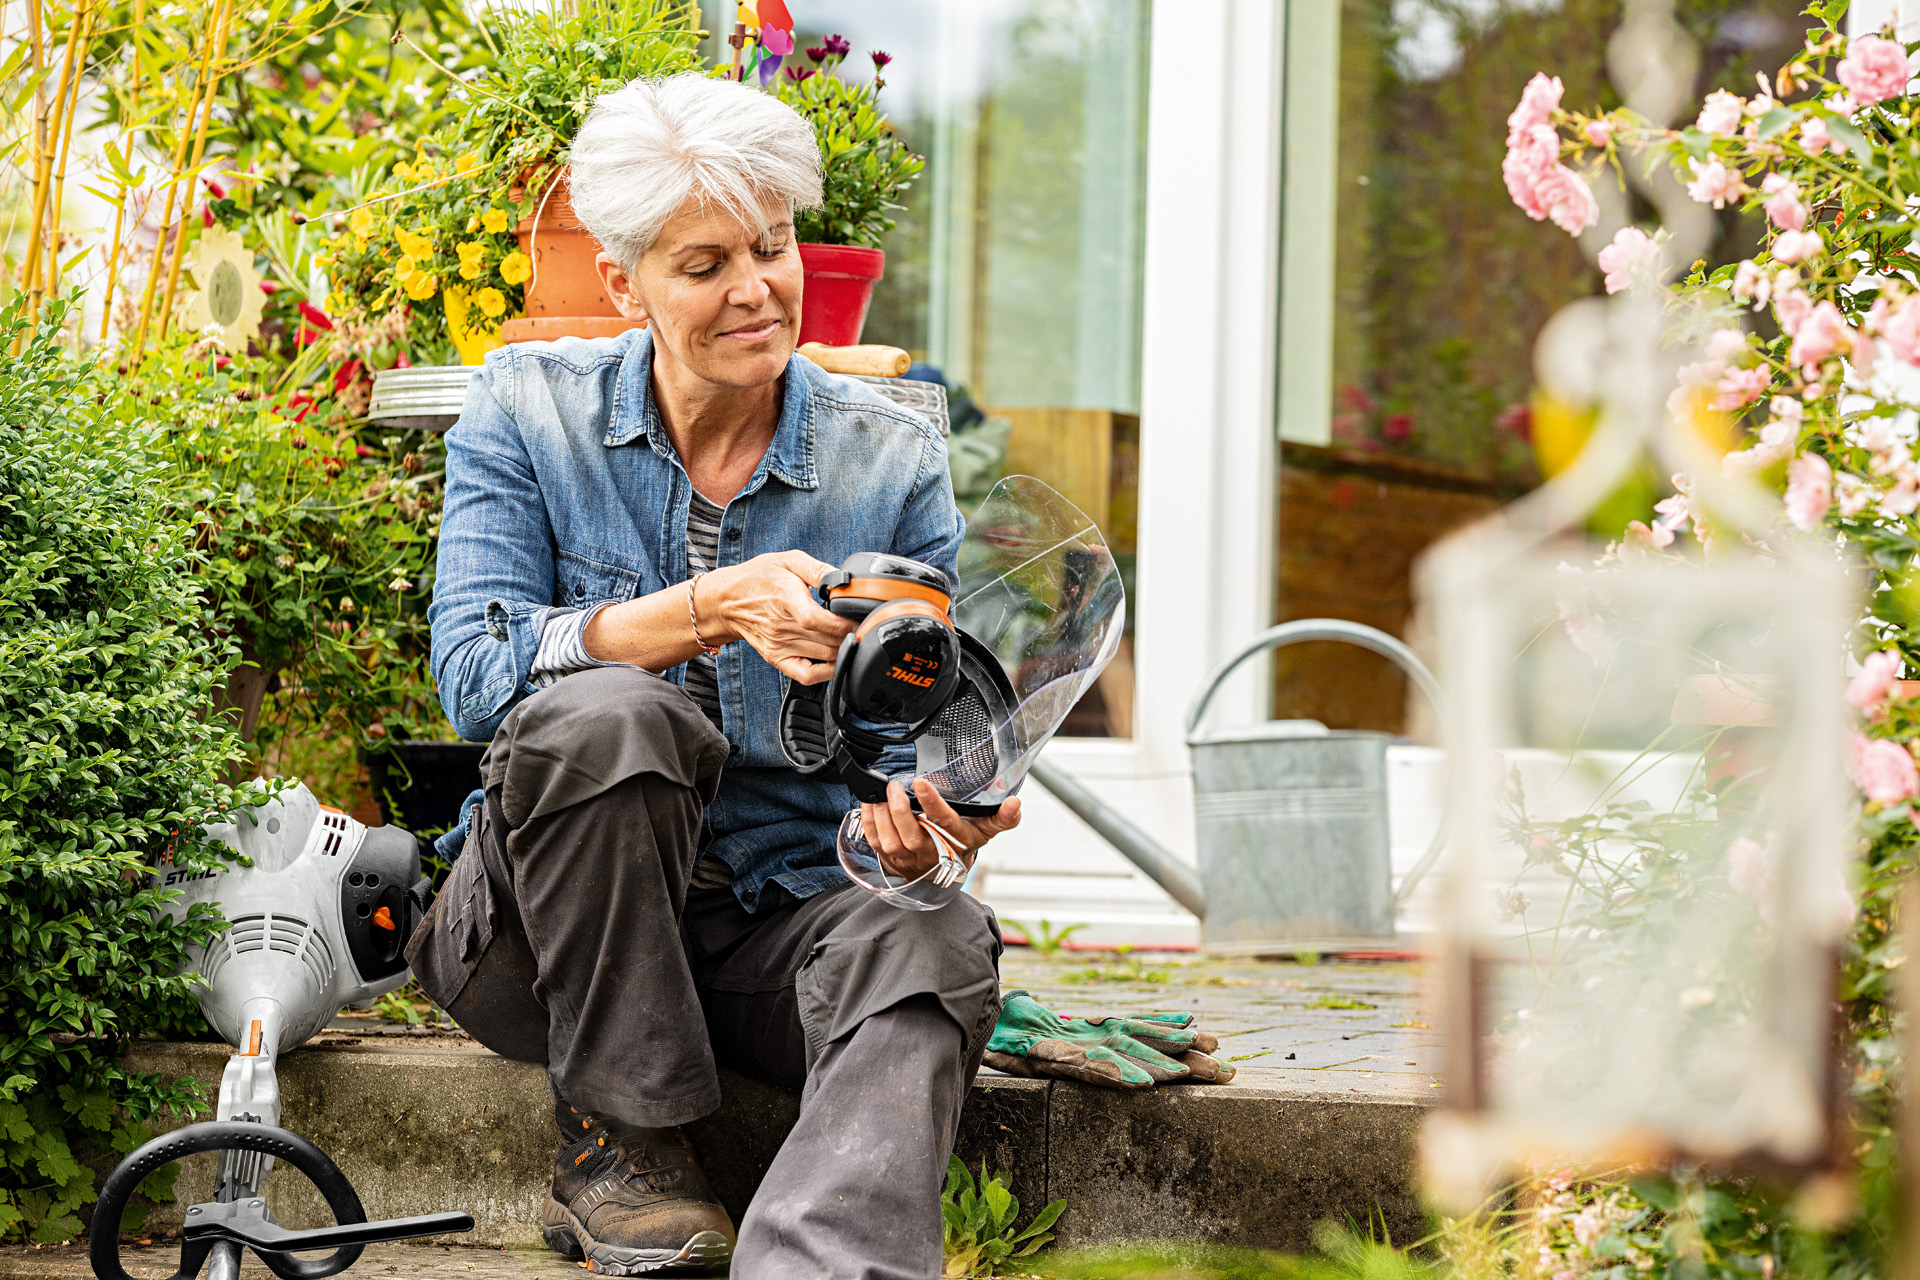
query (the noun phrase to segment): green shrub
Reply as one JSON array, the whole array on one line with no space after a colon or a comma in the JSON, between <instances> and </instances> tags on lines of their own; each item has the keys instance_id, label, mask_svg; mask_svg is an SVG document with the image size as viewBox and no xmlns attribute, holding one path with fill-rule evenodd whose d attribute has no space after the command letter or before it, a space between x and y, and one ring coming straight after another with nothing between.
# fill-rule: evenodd
<instances>
[{"instance_id":1,"label":"green shrub","mask_svg":"<svg viewBox=\"0 0 1920 1280\"><path fill-rule=\"evenodd\" d=\"M176 865L208 865L217 855L193 837L198 823L226 812L233 797L219 781L238 743L205 713L229 658L206 639L185 530L157 514L155 470L138 424L102 429L107 389L98 370L63 353L58 340L64 309L52 306L34 328L15 299L0 315L0 343L19 352L0 360L0 953L0 1237L61 1240L78 1231L77 1210L95 1197L92 1174L76 1160L75 1141L124 1152L149 1135L144 1123L163 1110L193 1108L198 1100L192 1081L173 1086L120 1066L128 1041L197 1023L191 976L176 976L190 945L202 943L221 926L216 914L200 907L179 927L155 911L172 892L154 888L147 867L169 854Z\"/></svg>"}]
</instances>

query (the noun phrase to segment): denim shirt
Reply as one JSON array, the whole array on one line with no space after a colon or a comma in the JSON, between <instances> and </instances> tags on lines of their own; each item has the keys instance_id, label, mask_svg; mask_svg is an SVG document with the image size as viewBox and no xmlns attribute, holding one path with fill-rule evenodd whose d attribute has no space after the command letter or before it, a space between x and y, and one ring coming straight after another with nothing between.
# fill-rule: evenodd
<instances>
[{"instance_id":1,"label":"denim shirt","mask_svg":"<svg viewBox=\"0 0 1920 1280\"><path fill-rule=\"evenodd\" d=\"M652 334L633 329L617 338L516 344L489 353L446 440L446 493L431 609L432 668L445 712L461 738L486 742L516 703L538 691L529 678L543 627L555 609L591 611L683 582L688 578L686 532L691 482L663 427L651 391ZM770 444L748 483L725 507L717 566L735 565L763 553L798 549L835 566L857 551L885 551L928 562L954 574L963 522L952 495L944 441L929 421L795 354L784 373L780 419ZM734 892L748 911L766 910L844 882L834 851L838 823L854 802L846 787L801 776L789 767L779 745L777 719L785 678L744 641L725 645L716 661L723 730L732 747L715 800L706 809L703 846L732 868ZM683 684L683 665L663 677Z\"/></svg>"}]
</instances>

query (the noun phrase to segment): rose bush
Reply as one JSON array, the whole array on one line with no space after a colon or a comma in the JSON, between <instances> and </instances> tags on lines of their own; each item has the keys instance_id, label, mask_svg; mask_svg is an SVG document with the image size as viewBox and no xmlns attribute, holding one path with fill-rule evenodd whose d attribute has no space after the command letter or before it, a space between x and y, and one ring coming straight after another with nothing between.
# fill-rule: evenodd
<instances>
[{"instance_id":1,"label":"rose bush","mask_svg":"<svg viewBox=\"0 0 1920 1280\"><path fill-rule=\"evenodd\" d=\"M1539 1273L1563 1278L1618 1272L1761 1275L1806 1269L1865 1275L1885 1266L1893 1212L1890 974L1907 959L1891 930L1895 899L1912 873L1920 840L1912 805L1920 793L1920 702L1898 678L1920 655L1920 268L1910 193L1920 192L1920 99L1909 93L1915 49L1888 30L1848 40L1839 26L1845 3L1815 4L1805 46L1750 96L1715 91L1686 128L1659 128L1624 108L1589 115L1563 106L1559 80L1535 75L1511 117L1504 175L1517 206L1576 235L1597 223L1595 206L1568 187L1612 180L1626 165L1668 164L1695 202L1762 210L1769 229L1760 253L1716 270L1664 262L1665 236L1627 225L1596 256L1608 294L1676 282L1663 294L1674 340L1700 344L1706 358L1683 368L1667 407L1681 430L1703 406L1735 417L1744 439L1721 460L1725 474L1749 477L1779 493L1781 525L1829 539L1864 564L1872 577L1856 645L1863 658L1846 694L1859 716L1845 763L1858 792L1863 875L1842 982L1861 1213L1826 1240L1798 1229L1757 1184L1686 1176L1644 1183L1558 1174L1537 1184L1536 1212L1557 1224L1537 1229ZM1714 522L1692 502L1688 477L1674 476L1676 494L1632 526L1612 554L1631 556L1669 548L1684 529L1710 545ZM1729 851L1730 878L1752 878L1761 861L1758 849Z\"/></svg>"}]
</instances>

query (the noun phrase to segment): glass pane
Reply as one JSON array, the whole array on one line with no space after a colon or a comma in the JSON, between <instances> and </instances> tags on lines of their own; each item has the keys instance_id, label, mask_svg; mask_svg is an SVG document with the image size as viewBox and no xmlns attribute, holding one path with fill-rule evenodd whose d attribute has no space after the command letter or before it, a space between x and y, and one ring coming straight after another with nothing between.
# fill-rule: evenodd
<instances>
[{"instance_id":1,"label":"glass pane","mask_svg":"<svg viewBox=\"0 0 1920 1280\"><path fill-rule=\"evenodd\" d=\"M800 50L838 32L854 45L841 73L862 79L870 74L869 49L892 54L882 100L901 136L928 161L886 241L886 274L877 288L862 340L899 346L941 371L956 402L963 392L977 413L958 408L950 449L961 506L971 511L1001 475L1028 474L1043 480L1092 517L1106 536L1131 595L1134 577L1141 345L1141 298L1149 0L984 0L966 5L922 0L809 0L793 7ZM1132 713L1131 621L1118 656L1062 727L1070 736L1130 736ZM704 15L717 54L736 7L727 0L705 0ZM788 62L808 65L803 51Z\"/></svg>"},{"instance_id":2,"label":"glass pane","mask_svg":"<svg viewBox=\"0 0 1920 1280\"><path fill-rule=\"evenodd\" d=\"M1601 293L1601 280L1579 243L1550 224L1531 221L1509 198L1501 173L1509 114L1537 70L1562 77L1568 107L1618 106L1606 69L1607 42L1623 16L1621 4L1596 0L1346 0L1288 5L1278 407L1282 440L1279 620L1335 615L1407 636L1411 565L1432 541L1531 488L1571 460L1592 421L1585 408L1544 401L1533 380L1533 343L1545 322L1571 300ZM1312 646L1277 654L1275 714L1354 728L1407 731L1405 681L1383 661L1351 649ZM1799 44L1802 0L1676 0L1676 15L1702 50L1694 102L1716 85L1751 95L1756 71L1771 74ZM1649 468L1595 519L1596 532L1613 535L1650 505L1663 478ZM1726 210L1708 257L1715 264L1750 255L1758 241L1762 216Z\"/></svg>"}]
</instances>

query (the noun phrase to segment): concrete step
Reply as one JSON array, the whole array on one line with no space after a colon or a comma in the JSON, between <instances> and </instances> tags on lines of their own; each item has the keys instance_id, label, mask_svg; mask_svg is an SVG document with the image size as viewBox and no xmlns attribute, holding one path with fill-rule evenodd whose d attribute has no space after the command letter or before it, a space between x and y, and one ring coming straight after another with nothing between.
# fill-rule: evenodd
<instances>
[{"instance_id":1,"label":"concrete step","mask_svg":"<svg viewBox=\"0 0 1920 1280\"><path fill-rule=\"evenodd\" d=\"M1417 1236L1421 1217L1410 1183L1419 1104L1375 1086L1362 1092L1339 1074L1322 1086L1189 1086L1130 1092L982 1073L965 1108L957 1151L969 1165L1007 1175L1023 1206L1069 1201L1057 1231L1065 1243L1087 1244L1146 1238L1204 1239L1277 1248L1305 1248L1316 1221L1383 1217L1397 1239ZM544 1071L497 1057L467 1040L378 1038L355 1043L319 1043L287 1055L279 1067L287 1127L311 1137L348 1173L371 1216L396 1217L458 1208L472 1212L478 1225L460 1243L514 1249L540 1247L536 1225L558 1140ZM719 1198L738 1221L798 1113L798 1095L722 1070L723 1108L689 1128ZM227 1054L220 1045L154 1044L140 1047L129 1065L167 1076L216 1081ZM331 1220L318 1196L299 1174L280 1166L269 1178L268 1191L280 1222L302 1228ZM185 1205L211 1198L214 1156L185 1161L174 1203L153 1208L144 1231L177 1231Z\"/></svg>"},{"instance_id":2,"label":"concrete step","mask_svg":"<svg viewBox=\"0 0 1920 1280\"><path fill-rule=\"evenodd\" d=\"M1069 1205L1057 1228L1062 1246L1148 1239L1202 1240L1286 1250L1306 1249L1316 1222L1380 1221L1399 1240L1419 1238L1424 1224L1412 1185L1417 1124L1435 1094L1436 1043L1419 1011L1419 971L1405 964L1279 964L1166 956L1012 953L1003 960L1003 979L1059 1011L1083 1015L1187 1008L1221 1038L1220 1057L1238 1060L1239 1077L1228 1086L1181 1086L1131 1092L981 1073L964 1111L957 1151L971 1166L1006 1174L1028 1213L1056 1198ZM480 1275L548 1273L486 1270L490 1250L539 1250L538 1220L558 1140L544 1071L497 1057L461 1035L377 1032L370 1020L356 1019L365 1030L330 1031L281 1060L284 1124L316 1141L350 1175L371 1217L394 1217L459 1208L478 1222L449 1257ZM723 1070L723 1107L689 1129L716 1191L738 1221L798 1113L798 1095ZM219 1044L146 1044L133 1051L131 1066L214 1085L230 1050ZM304 1227L330 1221L316 1193L297 1173L280 1169L267 1188L281 1222ZM177 1230L185 1205L211 1198L213 1155L184 1163L174 1204L154 1207L147 1231ZM0 1278L67 1274L30 1268L19 1251L0 1250ZM396 1247L422 1266L440 1245ZM52 1253L34 1252L32 1265L51 1266Z\"/></svg>"}]
</instances>

